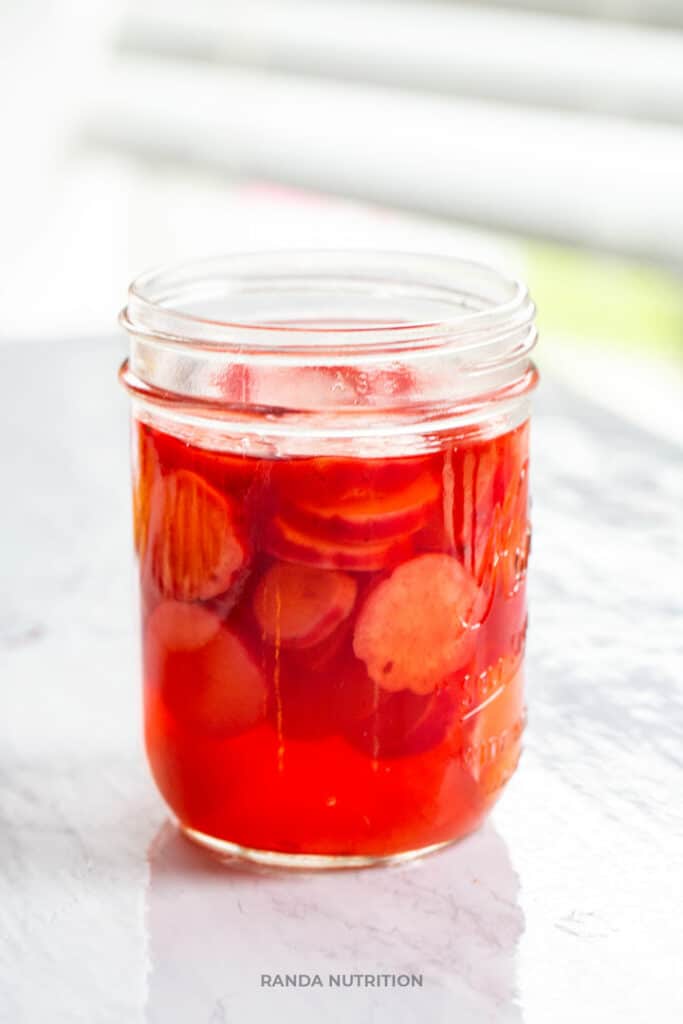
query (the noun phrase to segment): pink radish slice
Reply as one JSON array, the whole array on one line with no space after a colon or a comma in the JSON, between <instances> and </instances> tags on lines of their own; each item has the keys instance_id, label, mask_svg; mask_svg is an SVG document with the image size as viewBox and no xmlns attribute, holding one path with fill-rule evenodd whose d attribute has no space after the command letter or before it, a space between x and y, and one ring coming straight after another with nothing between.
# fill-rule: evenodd
<instances>
[{"instance_id":1,"label":"pink radish slice","mask_svg":"<svg viewBox=\"0 0 683 1024\"><path fill-rule=\"evenodd\" d=\"M358 543L364 541L375 543L397 536L411 533L420 528L430 511L439 499L440 491L438 482L432 474L426 472L400 490L382 491L365 490L339 500L290 503L287 508L287 515L297 528L345 543Z\"/></svg>"},{"instance_id":2,"label":"pink radish slice","mask_svg":"<svg viewBox=\"0 0 683 1024\"><path fill-rule=\"evenodd\" d=\"M235 502L215 489L194 472L179 470L161 478L162 485L152 499L146 552L141 552L143 566L147 566L158 589L165 597L183 601L206 600L226 591L247 560L246 544L237 527L238 514Z\"/></svg>"},{"instance_id":3,"label":"pink radish slice","mask_svg":"<svg viewBox=\"0 0 683 1024\"><path fill-rule=\"evenodd\" d=\"M254 613L264 636L272 643L280 642L283 646L305 648L317 644L330 635L350 614L356 599L357 583L352 577L342 572L325 570L278 561L270 567L258 584L253 601Z\"/></svg>"},{"instance_id":4,"label":"pink radish slice","mask_svg":"<svg viewBox=\"0 0 683 1024\"><path fill-rule=\"evenodd\" d=\"M373 571L390 566L411 552L411 535L405 535L368 543L339 541L321 537L299 530L280 516L271 522L266 535L265 546L268 552L281 560L326 569L345 569L355 571Z\"/></svg>"},{"instance_id":5,"label":"pink radish slice","mask_svg":"<svg viewBox=\"0 0 683 1024\"><path fill-rule=\"evenodd\" d=\"M427 694L457 671L471 656L474 644L473 622L479 594L476 584L457 559L445 554L424 554L400 565L371 592L360 612L355 628L353 644L355 655L365 662L370 678L387 691L408 689L417 694Z\"/></svg>"},{"instance_id":6,"label":"pink radish slice","mask_svg":"<svg viewBox=\"0 0 683 1024\"><path fill-rule=\"evenodd\" d=\"M158 607L149 619L145 635L145 668L147 685L158 688L164 703L179 725L223 737L235 735L253 726L265 716L267 691L262 673L238 635L221 624L217 616L197 606L166 602Z\"/></svg>"},{"instance_id":7,"label":"pink radish slice","mask_svg":"<svg viewBox=\"0 0 683 1024\"><path fill-rule=\"evenodd\" d=\"M206 645L217 633L221 627L221 621L218 616L198 605L174 601L165 601L156 607L148 622L146 634L147 642L154 650L164 654L194 651Z\"/></svg>"}]
</instances>

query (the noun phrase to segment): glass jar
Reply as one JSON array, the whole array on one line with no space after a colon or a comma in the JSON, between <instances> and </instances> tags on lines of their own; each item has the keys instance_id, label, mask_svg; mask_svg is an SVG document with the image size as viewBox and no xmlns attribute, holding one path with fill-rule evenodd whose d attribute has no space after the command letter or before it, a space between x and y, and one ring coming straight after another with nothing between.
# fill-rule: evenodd
<instances>
[{"instance_id":1,"label":"glass jar","mask_svg":"<svg viewBox=\"0 0 683 1024\"><path fill-rule=\"evenodd\" d=\"M478 827L518 764L524 720L522 668L526 626L525 580L528 552L528 430L530 395L538 377L529 356L536 339L533 305L524 286L485 267L447 258L401 254L324 251L235 256L151 273L133 283L122 318L132 345L120 375L132 399L134 539L140 568L146 748L156 784L187 836L216 851L280 865L352 866L415 856L461 837Z\"/></svg>"}]
</instances>

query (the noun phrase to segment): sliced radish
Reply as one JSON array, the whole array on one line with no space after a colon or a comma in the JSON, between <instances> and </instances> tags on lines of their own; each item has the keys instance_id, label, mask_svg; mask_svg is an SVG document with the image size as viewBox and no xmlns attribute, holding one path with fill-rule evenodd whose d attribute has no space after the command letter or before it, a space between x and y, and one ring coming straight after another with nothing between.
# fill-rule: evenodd
<instances>
[{"instance_id":1,"label":"sliced radish","mask_svg":"<svg viewBox=\"0 0 683 1024\"><path fill-rule=\"evenodd\" d=\"M424 554L400 565L370 593L358 617L353 642L355 654L365 662L370 678L389 692L408 688L417 694L428 694L453 674L470 658L474 644L474 618L479 592L472 578L455 558L444 554Z\"/></svg>"},{"instance_id":2,"label":"sliced radish","mask_svg":"<svg viewBox=\"0 0 683 1024\"><path fill-rule=\"evenodd\" d=\"M429 512L439 500L440 488L437 479L431 473L424 473L401 488L382 491L374 491L363 486L336 500L327 499L311 503L305 500L287 505L287 516L298 528L345 542L375 541L413 532L422 526Z\"/></svg>"},{"instance_id":3,"label":"sliced radish","mask_svg":"<svg viewBox=\"0 0 683 1024\"><path fill-rule=\"evenodd\" d=\"M147 684L159 688L162 699L179 724L223 736L235 735L251 727L265 716L267 691L262 672L237 634L223 626L215 615L197 606L166 602L158 607L150 618L145 634L145 665Z\"/></svg>"},{"instance_id":4,"label":"sliced radish","mask_svg":"<svg viewBox=\"0 0 683 1024\"><path fill-rule=\"evenodd\" d=\"M253 601L254 612L264 637L272 643L280 643L284 646L304 648L315 645L331 634L350 614L356 598L357 583L350 575L336 571L329 571L279 561L270 567L258 584Z\"/></svg>"},{"instance_id":5,"label":"sliced radish","mask_svg":"<svg viewBox=\"0 0 683 1024\"><path fill-rule=\"evenodd\" d=\"M221 621L218 616L198 605L174 601L165 601L156 607L149 619L146 632L148 643L156 650L162 651L165 655L169 653L192 652L206 645L218 632L221 627Z\"/></svg>"},{"instance_id":6,"label":"sliced radish","mask_svg":"<svg viewBox=\"0 0 683 1024\"><path fill-rule=\"evenodd\" d=\"M210 599L226 591L247 560L246 544L237 527L238 517L236 504L208 484L197 474L184 470L179 470L161 478L161 486L155 490L150 515L149 539L146 564L157 587L165 597L186 601Z\"/></svg>"},{"instance_id":7,"label":"sliced radish","mask_svg":"<svg viewBox=\"0 0 683 1024\"><path fill-rule=\"evenodd\" d=\"M461 478L461 498L453 510L457 537L463 552L464 562L482 589L492 592L497 577L504 576L508 593L514 589L515 581L523 575L528 552L527 491L528 423L492 441L481 443L462 453L459 463Z\"/></svg>"},{"instance_id":8,"label":"sliced radish","mask_svg":"<svg viewBox=\"0 0 683 1024\"><path fill-rule=\"evenodd\" d=\"M486 444L477 445L463 452L459 461L461 486L454 510L455 532L464 554L464 563L476 580L480 579L489 538L494 519L496 477L498 465L498 455L494 441Z\"/></svg>"},{"instance_id":9,"label":"sliced radish","mask_svg":"<svg viewBox=\"0 0 683 1024\"><path fill-rule=\"evenodd\" d=\"M338 568L363 572L373 571L391 566L411 552L411 535L402 535L368 543L339 541L317 536L298 529L280 515L270 523L266 531L264 545L268 552L281 560L328 569Z\"/></svg>"},{"instance_id":10,"label":"sliced radish","mask_svg":"<svg viewBox=\"0 0 683 1024\"><path fill-rule=\"evenodd\" d=\"M177 437L146 425L139 426L153 452L161 473L168 474L180 469L197 473L207 483L223 493L227 493L242 501L252 495L258 499L269 467L268 461L237 451L224 451L208 447L214 439L199 430L188 432L189 436Z\"/></svg>"},{"instance_id":11,"label":"sliced radish","mask_svg":"<svg viewBox=\"0 0 683 1024\"><path fill-rule=\"evenodd\" d=\"M278 492L284 501L303 504L315 508L320 504L329 505L356 501L368 495L381 495L384 501L394 491L401 491L427 472L438 472L438 458L432 454L400 458L317 457L282 460L275 463L273 469L273 480Z\"/></svg>"}]
</instances>

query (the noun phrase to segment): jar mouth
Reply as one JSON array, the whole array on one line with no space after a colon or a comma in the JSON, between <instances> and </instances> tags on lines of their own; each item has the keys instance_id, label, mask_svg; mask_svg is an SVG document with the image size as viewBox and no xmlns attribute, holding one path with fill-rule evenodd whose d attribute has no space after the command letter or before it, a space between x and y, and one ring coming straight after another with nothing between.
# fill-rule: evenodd
<instances>
[{"instance_id":1,"label":"jar mouth","mask_svg":"<svg viewBox=\"0 0 683 1024\"><path fill-rule=\"evenodd\" d=\"M184 437L223 437L227 446L237 437L277 447L283 437L307 450L314 437L337 438L340 445L357 443L360 437L384 450L390 437L419 436L421 445L431 444L440 432L471 430L490 435L518 424L538 377L529 355L537 340L533 304L524 285L483 265L449 257L369 251L293 250L229 256L152 271L135 280L120 319L131 335L130 356L120 374L139 415L157 418Z\"/></svg>"},{"instance_id":2,"label":"jar mouth","mask_svg":"<svg viewBox=\"0 0 683 1024\"><path fill-rule=\"evenodd\" d=\"M131 334L175 345L278 358L306 353L313 362L354 356L381 357L418 349L450 350L462 354L475 350L487 361L483 349L489 348L497 363L514 352L518 358L520 342L527 353L535 344L534 305L523 283L482 264L445 256L358 250L290 250L232 255L156 269L139 276L130 286L127 305L119 316L122 324Z\"/></svg>"}]
</instances>

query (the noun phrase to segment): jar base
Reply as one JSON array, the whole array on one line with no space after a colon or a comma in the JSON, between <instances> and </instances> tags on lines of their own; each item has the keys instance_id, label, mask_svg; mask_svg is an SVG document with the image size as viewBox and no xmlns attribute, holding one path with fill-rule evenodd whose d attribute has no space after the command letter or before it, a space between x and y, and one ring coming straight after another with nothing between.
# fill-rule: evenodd
<instances>
[{"instance_id":1,"label":"jar base","mask_svg":"<svg viewBox=\"0 0 683 1024\"><path fill-rule=\"evenodd\" d=\"M418 848L387 855L336 855L300 854L252 848L208 835L178 822L181 830L189 840L218 856L220 860L237 860L277 869L314 871L325 870L357 869L401 864L434 853L447 847L459 840L455 839Z\"/></svg>"}]
</instances>

